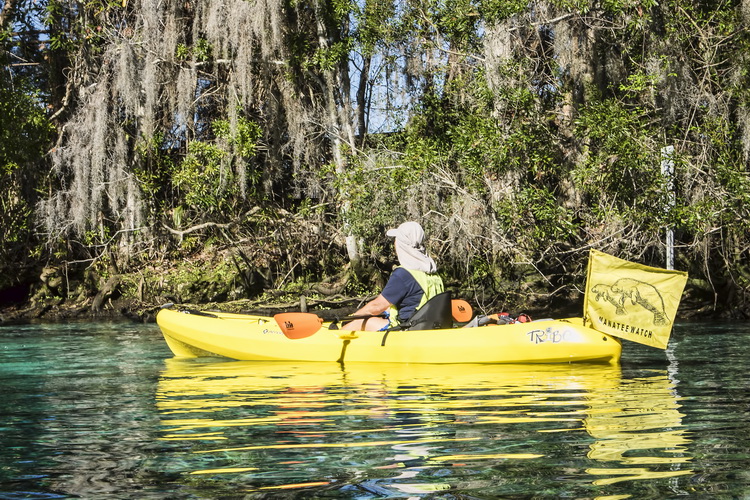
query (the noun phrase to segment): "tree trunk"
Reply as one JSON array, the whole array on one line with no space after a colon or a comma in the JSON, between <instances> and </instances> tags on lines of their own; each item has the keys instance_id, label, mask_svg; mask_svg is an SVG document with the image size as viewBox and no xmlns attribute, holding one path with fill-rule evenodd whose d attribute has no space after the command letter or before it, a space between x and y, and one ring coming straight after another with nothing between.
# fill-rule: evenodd
<instances>
[{"instance_id":1,"label":"tree trunk","mask_svg":"<svg viewBox=\"0 0 750 500\"><path fill-rule=\"evenodd\" d=\"M364 147L366 141L367 131L367 117L369 106L367 100L367 93L369 82L369 74L371 63L371 55L363 56L363 66L360 74L359 83L357 90L357 123L360 147Z\"/></svg>"},{"instance_id":2,"label":"tree trunk","mask_svg":"<svg viewBox=\"0 0 750 500\"><path fill-rule=\"evenodd\" d=\"M348 82L348 78L337 78L332 69L324 69L324 93L326 116L326 130L330 144L336 175L343 175L346 170L346 162L343 152L345 138L352 139L353 134L351 125L346 117L346 110L351 108L347 104L350 94L349 85L337 90L337 81L341 84ZM340 209L348 256L352 263L357 263L361 257L356 238L351 232L347 213L349 208L348 193L342 191L338 196L343 200ZM325 51L330 48L329 37L326 26L327 22L325 10L321 0L316 4L317 8L316 15L317 19L318 39L320 50ZM355 145L350 141L349 146L353 150ZM339 65L333 67L339 69Z\"/></svg>"}]
</instances>

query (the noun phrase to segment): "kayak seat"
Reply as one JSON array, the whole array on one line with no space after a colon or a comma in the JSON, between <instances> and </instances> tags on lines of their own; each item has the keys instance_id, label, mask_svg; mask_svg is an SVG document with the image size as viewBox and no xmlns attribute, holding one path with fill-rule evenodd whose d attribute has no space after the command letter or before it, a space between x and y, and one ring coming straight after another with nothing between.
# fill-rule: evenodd
<instances>
[{"instance_id":1,"label":"kayak seat","mask_svg":"<svg viewBox=\"0 0 750 500\"><path fill-rule=\"evenodd\" d=\"M393 328L392 330L422 330L445 329L453 327L453 322L451 304L452 297L450 292L443 292L431 298L406 321Z\"/></svg>"},{"instance_id":2,"label":"kayak seat","mask_svg":"<svg viewBox=\"0 0 750 500\"><path fill-rule=\"evenodd\" d=\"M394 331L421 330L448 329L453 327L453 322L451 302L452 298L450 292L443 292L431 298L419 309L415 313L410 319L386 330L381 342L381 346L385 346L388 335Z\"/></svg>"}]
</instances>

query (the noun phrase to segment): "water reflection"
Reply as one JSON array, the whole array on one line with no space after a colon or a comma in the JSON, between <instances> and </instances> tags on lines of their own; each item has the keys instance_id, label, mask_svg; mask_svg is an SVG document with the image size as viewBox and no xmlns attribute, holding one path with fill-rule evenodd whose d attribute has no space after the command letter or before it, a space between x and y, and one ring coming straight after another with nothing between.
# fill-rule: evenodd
<instances>
[{"instance_id":1,"label":"water reflection","mask_svg":"<svg viewBox=\"0 0 750 500\"><path fill-rule=\"evenodd\" d=\"M687 447L690 441L682 424L683 415L680 411L679 399L666 372L657 371L651 375L628 380L622 380L618 390L610 393L593 396L589 415L584 421L587 432L597 440L591 445L588 457L602 463L602 466L588 468L586 472L602 478L593 481L599 485L610 484L622 481L675 477L692 473L687 465L691 460ZM610 464L618 464L614 468Z\"/></svg>"},{"instance_id":2,"label":"water reflection","mask_svg":"<svg viewBox=\"0 0 750 500\"><path fill-rule=\"evenodd\" d=\"M186 454L181 472L190 477L232 478L246 486L244 491L302 488L346 491L350 488L380 495L421 494L449 489L489 494L512 494L515 480L521 467L536 471L540 484L567 482L579 492L599 491L599 487L634 480L668 478L691 473L687 447L690 442L681 423L679 399L666 371L653 371L625 380L618 366L578 365L503 366L491 365L454 366L354 365L343 370L336 365L206 361L169 359L158 383L157 406L162 419L162 440L181 446Z\"/></svg>"}]
</instances>

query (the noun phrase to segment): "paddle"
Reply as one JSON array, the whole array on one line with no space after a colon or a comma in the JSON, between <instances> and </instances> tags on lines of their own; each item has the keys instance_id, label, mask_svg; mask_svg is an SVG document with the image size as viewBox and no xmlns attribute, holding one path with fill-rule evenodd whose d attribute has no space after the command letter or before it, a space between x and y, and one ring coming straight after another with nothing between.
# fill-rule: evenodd
<instances>
[{"instance_id":1,"label":"paddle","mask_svg":"<svg viewBox=\"0 0 750 500\"><path fill-rule=\"evenodd\" d=\"M324 319L313 313L290 312L275 314L274 318L286 337L292 339L300 339L308 337L316 333L322 326ZM470 320L473 313L470 304L464 300L454 299L451 304L452 306L452 315L455 321L460 322L465 322ZM377 315L355 316L346 317L339 320L345 322L357 319L366 319L376 317L385 317L384 313Z\"/></svg>"},{"instance_id":2,"label":"paddle","mask_svg":"<svg viewBox=\"0 0 750 500\"><path fill-rule=\"evenodd\" d=\"M294 339L299 339L307 337L318 331L322 325L323 319L316 315L311 313L281 313L273 316L280 327L283 333L287 338Z\"/></svg>"},{"instance_id":3,"label":"paddle","mask_svg":"<svg viewBox=\"0 0 750 500\"><path fill-rule=\"evenodd\" d=\"M288 313L281 313L274 315L274 318L279 325L285 336L291 339L299 339L308 337L316 333L321 327L324 319L312 313L290 312ZM340 319L339 321L347 322L358 319L367 319L375 317L385 317L385 314L377 315L351 316Z\"/></svg>"},{"instance_id":4,"label":"paddle","mask_svg":"<svg viewBox=\"0 0 750 500\"><path fill-rule=\"evenodd\" d=\"M452 316L455 321L461 323L467 322L471 320L473 315L473 311L471 305L467 302L463 300L459 299L454 299L451 301L452 311Z\"/></svg>"}]
</instances>

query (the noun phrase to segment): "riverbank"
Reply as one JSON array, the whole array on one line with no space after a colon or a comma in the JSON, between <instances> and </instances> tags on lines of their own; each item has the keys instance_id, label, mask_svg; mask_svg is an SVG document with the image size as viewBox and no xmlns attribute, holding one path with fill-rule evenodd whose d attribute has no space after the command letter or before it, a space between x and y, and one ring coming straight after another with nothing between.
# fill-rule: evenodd
<instances>
[{"instance_id":1,"label":"riverbank","mask_svg":"<svg viewBox=\"0 0 750 500\"><path fill-rule=\"evenodd\" d=\"M295 283L284 289L274 289L257 272L251 275L241 273L228 259L211 260L206 256L199 261L183 261L171 265L164 263L131 274L119 274L114 271L95 273L88 269L75 273L55 267L44 268L36 282L0 291L0 323L41 321L92 320L127 320L144 323L154 322L159 309L167 302L197 309L270 315L280 312L314 310L324 316L342 316L352 313L376 293L347 285L350 276L345 273L328 283ZM581 315L583 295L575 286L566 291L551 293L538 283L507 284L494 292L463 291L454 283L449 288L456 297L468 300L479 314L505 311L517 314L524 312L534 317L568 317ZM750 305L744 306L737 301L718 301L712 287L695 280L690 280L685 290L677 317L681 319L703 318L750 319ZM351 293L351 288L356 288L358 293Z\"/></svg>"},{"instance_id":2,"label":"riverbank","mask_svg":"<svg viewBox=\"0 0 750 500\"><path fill-rule=\"evenodd\" d=\"M285 291L267 291L260 298L212 301L178 300L168 294L159 296L156 300L146 301L113 291L103 298L100 294L74 300L67 300L59 297L42 300L10 301L0 302L0 323L21 323L37 321L96 320L128 320L141 323L153 323L159 310L166 305L172 304L191 309L210 310L219 310L228 312L270 315L286 311L304 311L311 310L322 311L321 316L344 316L350 314L371 297L347 297L336 295L328 297L291 294Z\"/></svg>"},{"instance_id":3,"label":"riverbank","mask_svg":"<svg viewBox=\"0 0 750 500\"><path fill-rule=\"evenodd\" d=\"M121 320L142 323L153 323L159 310L165 305L172 304L191 309L208 310L217 310L229 312L269 315L287 311L303 311L312 310L329 319L345 316L353 312L370 297L347 297L339 296L323 298L301 295L293 299L283 292L268 294L262 299L241 299L215 302L169 301L148 302L122 296L108 299L96 308L95 296L80 302L73 302L61 300L42 303L24 303L0 304L0 324L36 322L52 322L74 320ZM742 310L726 311L714 311L710 304L684 300L677 315L677 319L713 318L736 319L748 319L747 312ZM550 307L522 309L532 317L568 317L579 316L581 307L580 300L570 302L553 303Z\"/></svg>"}]
</instances>

